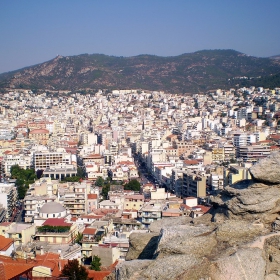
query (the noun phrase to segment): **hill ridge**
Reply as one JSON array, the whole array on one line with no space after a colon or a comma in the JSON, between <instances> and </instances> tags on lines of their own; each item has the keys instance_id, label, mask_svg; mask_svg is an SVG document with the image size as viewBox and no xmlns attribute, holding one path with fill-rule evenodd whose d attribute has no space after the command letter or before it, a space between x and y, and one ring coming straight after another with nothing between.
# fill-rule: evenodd
<instances>
[{"instance_id":1,"label":"hill ridge","mask_svg":"<svg viewBox=\"0 0 280 280\"><path fill-rule=\"evenodd\" d=\"M280 61L272 58L259 58L247 55L237 51L231 50L202 50L191 53L187 53L176 56L168 56L164 57L155 55L143 54L127 57L115 56L111 56L103 54L85 54L70 56L63 56L59 55L48 61L0 75L0 88L26 88L58 90L103 89L110 89L133 88L151 90L162 90L174 93L191 93L204 92L210 89L217 88L227 88L236 86L236 84L246 85L250 85L257 82L262 82L261 79L265 79L265 84L261 85L267 87L275 85L279 87L280 83L279 75L280 73ZM248 78L246 82L244 76Z\"/></svg>"}]
</instances>

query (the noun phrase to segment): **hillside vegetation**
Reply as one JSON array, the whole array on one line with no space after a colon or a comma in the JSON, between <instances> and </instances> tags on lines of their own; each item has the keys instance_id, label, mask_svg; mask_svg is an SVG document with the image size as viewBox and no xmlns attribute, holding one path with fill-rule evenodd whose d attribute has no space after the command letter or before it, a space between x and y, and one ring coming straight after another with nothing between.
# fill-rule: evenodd
<instances>
[{"instance_id":1,"label":"hillside vegetation","mask_svg":"<svg viewBox=\"0 0 280 280\"><path fill-rule=\"evenodd\" d=\"M260 58L249 56L233 50L206 50L172 57L162 57L150 55L142 55L131 57L118 57L99 54L85 54L74 56L65 57L59 56L49 61L33 66L0 75L0 88L25 88L57 90L114 89L122 89L126 88L153 90L162 90L173 93L196 93L218 88L227 88L242 84L247 85L255 85L256 81L261 83L265 87L273 87L280 84L280 60L269 58Z\"/></svg>"}]
</instances>

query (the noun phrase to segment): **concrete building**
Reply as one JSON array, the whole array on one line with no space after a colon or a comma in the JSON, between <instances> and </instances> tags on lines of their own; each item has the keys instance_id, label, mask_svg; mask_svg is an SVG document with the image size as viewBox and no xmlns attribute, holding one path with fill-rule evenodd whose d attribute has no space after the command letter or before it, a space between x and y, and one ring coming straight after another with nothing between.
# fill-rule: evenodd
<instances>
[{"instance_id":1,"label":"concrete building","mask_svg":"<svg viewBox=\"0 0 280 280\"><path fill-rule=\"evenodd\" d=\"M144 227L149 227L149 225L153 222L157 220L161 220L162 218L162 211L165 206L166 205L159 202L158 203L151 201L150 201L150 203L143 206L138 212L138 214L141 219L142 224L146 226Z\"/></svg>"},{"instance_id":2,"label":"concrete building","mask_svg":"<svg viewBox=\"0 0 280 280\"><path fill-rule=\"evenodd\" d=\"M183 196L200 197L205 197L206 195L206 176L205 176L200 172L195 171L191 172L192 171L188 171L183 173Z\"/></svg>"},{"instance_id":3,"label":"concrete building","mask_svg":"<svg viewBox=\"0 0 280 280\"><path fill-rule=\"evenodd\" d=\"M55 165L50 165L50 166L44 169L43 174L42 176L45 177L49 177L49 178L62 180L68 177L72 177L77 175L77 169L76 165L71 164L59 163Z\"/></svg>"},{"instance_id":4,"label":"concrete building","mask_svg":"<svg viewBox=\"0 0 280 280\"><path fill-rule=\"evenodd\" d=\"M46 170L44 169L51 167L49 166L54 166L60 163L65 164L67 165L72 164L72 158L71 154L64 152L54 152L44 151L42 152L35 152L33 155L33 161L34 169L37 170Z\"/></svg>"},{"instance_id":5,"label":"concrete building","mask_svg":"<svg viewBox=\"0 0 280 280\"><path fill-rule=\"evenodd\" d=\"M46 145L48 143L49 135L49 130L45 129L34 129L29 132L29 139L31 139L35 141L39 144L42 145Z\"/></svg>"},{"instance_id":6,"label":"concrete building","mask_svg":"<svg viewBox=\"0 0 280 280\"><path fill-rule=\"evenodd\" d=\"M249 146L241 146L237 148L237 158L241 158L246 162L255 162L270 155L271 151L270 147L269 146L257 145L253 145Z\"/></svg>"},{"instance_id":7,"label":"concrete building","mask_svg":"<svg viewBox=\"0 0 280 280\"><path fill-rule=\"evenodd\" d=\"M24 199L24 204L25 216L24 218L26 223L30 223L34 222L34 218L38 218L39 216L40 209L41 209L43 205L48 203L53 202L57 199L57 197L53 195L26 195Z\"/></svg>"},{"instance_id":8,"label":"concrete building","mask_svg":"<svg viewBox=\"0 0 280 280\"><path fill-rule=\"evenodd\" d=\"M2 162L3 171L6 176L10 176L11 175L10 172L12 166L14 165L18 165L20 168L27 169L31 168L32 163L31 158L31 156L26 154L15 154L11 153L13 154L8 154L4 155Z\"/></svg>"},{"instance_id":9,"label":"concrete building","mask_svg":"<svg viewBox=\"0 0 280 280\"><path fill-rule=\"evenodd\" d=\"M37 227L36 233L35 235L35 239L42 242L48 242L51 244L67 244L74 243L77 235L78 233L78 228L76 224L71 224L73 223L66 222L64 218L47 218L41 226Z\"/></svg>"},{"instance_id":10,"label":"concrete building","mask_svg":"<svg viewBox=\"0 0 280 280\"><path fill-rule=\"evenodd\" d=\"M7 223L0 223L0 235L4 236L4 237L13 239L14 244L17 245L24 245L32 241L35 233L36 226L34 225L22 223L18 223L12 222L14 223L9 223L5 222Z\"/></svg>"},{"instance_id":11,"label":"concrete building","mask_svg":"<svg viewBox=\"0 0 280 280\"><path fill-rule=\"evenodd\" d=\"M224 186L231 185L239 181L247 179L251 179L251 175L247 167L242 166L235 164L233 164L229 166L229 168L224 170Z\"/></svg>"},{"instance_id":12,"label":"concrete building","mask_svg":"<svg viewBox=\"0 0 280 280\"><path fill-rule=\"evenodd\" d=\"M133 210L131 209L137 210L141 209L144 204L144 195L126 195L124 199L124 204L123 209L128 210Z\"/></svg>"},{"instance_id":13,"label":"concrete building","mask_svg":"<svg viewBox=\"0 0 280 280\"><path fill-rule=\"evenodd\" d=\"M14 183L0 183L0 203L2 206L6 211L6 220L8 220L13 216L16 206L16 202L18 201L18 197L17 188L16 188Z\"/></svg>"}]
</instances>

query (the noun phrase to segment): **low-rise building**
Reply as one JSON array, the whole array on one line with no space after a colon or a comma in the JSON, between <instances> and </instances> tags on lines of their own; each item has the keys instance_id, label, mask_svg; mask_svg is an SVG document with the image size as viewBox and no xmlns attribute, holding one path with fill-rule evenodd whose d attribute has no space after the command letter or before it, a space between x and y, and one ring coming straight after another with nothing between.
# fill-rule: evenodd
<instances>
[{"instance_id":1,"label":"low-rise building","mask_svg":"<svg viewBox=\"0 0 280 280\"><path fill-rule=\"evenodd\" d=\"M247 179L251 179L251 175L249 171L248 167L241 166L237 164L233 164L229 166L229 168L224 170L224 186L231 185L239 181Z\"/></svg>"},{"instance_id":2,"label":"low-rise building","mask_svg":"<svg viewBox=\"0 0 280 280\"><path fill-rule=\"evenodd\" d=\"M141 219L142 224L146 226L144 227L149 227L149 225L153 222L157 220L161 220L162 218L162 211L165 206L166 205L159 202L158 203L150 201L151 202L147 204L142 207L138 212L139 216Z\"/></svg>"},{"instance_id":3,"label":"low-rise building","mask_svg":"<svg viewBox=\"0 0 280 280\"><path fill-rule=\"evenodd\" d=\"M64 218L48 218L42 225L42 226L37 227L37 230L35 235L35 239L39 241L49 242L51 244L68 244L74 242L78 233L78 228L76 224L72 223L66 222Z\"/></svg>"},{"instance_id":4,"label":"low-rise building","mask_svg":"<svg viewBox=\"0 0 280 280\"><path fill-rule=\"evenodd\" d=\"M183 196L201 197L205 197L206 195L206 176L200 172L194 171L185 171L183 174Z\"/></svg>"},{"instance_id":5,"label":"low-rise building","mask_svg":"<svg viewBox=\"0 0 280 280\"><path fill-rule=\"evenodd\" d=\"M21 245L27 244L27 243L32 241L35 233L36 226L34 225L22 223L18 223L12 222L14 223L0 223L0 235L1 235L7 238L11 238L13 241L15 245Z\"/></svg>"},{"instance_id":6,"label":"low-rise building","mask_svg":"<svg viewBox=\"0 0 280 280\"><path fill-rule=\"evenodd\" d=\"M14 183L0 183L0 203L2 206L6 211L6 220L10 220L13 217L15 209L16 209L16 202L18 201L18 197L17 188L16 188Z\"/></svg>"}]
</instances>

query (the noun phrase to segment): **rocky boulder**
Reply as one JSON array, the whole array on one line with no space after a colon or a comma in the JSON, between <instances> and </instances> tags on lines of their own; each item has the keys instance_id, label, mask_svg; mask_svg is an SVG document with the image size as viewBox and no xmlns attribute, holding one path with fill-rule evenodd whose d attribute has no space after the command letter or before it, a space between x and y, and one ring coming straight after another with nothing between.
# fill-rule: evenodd
<instances>
[{"instance_id":1,"label":"rocky boulder","mask_svg":"<svg viewBox=\"0 0 280 280\"><path fill-rule=\"evenodd\" d=\"M126 256L127 261L135 259L153 259L155 251L156 251L158 244L159 234L155 233L133 233L130 235L129 242L129 251Z\"/></svg>"},{"instance_id":2,"label":"rocky boulder","mask_svg":"<svg viewBox=\"0 0 280 280\"><path fill-rule=\"evenodd\" d=\"M176 279L181 280L218 280L222 279L235 280L271 280L280 279L280 171L277 170L280 162L280 152L262 160L251 168L252 180L241 181L227 187L217 196L213 198L213 206L210 213L195 219L184 217L163 219L152 224L149 233L145 236L138 234L131 235L131 246L127 257L131 260L119 264L116 269L116 280L141 280L146 279L155 280L159 279L166 280ZM140 260L143 258L153 258L149 260Z\"/></svg>"},{"instance_id":3,"label":"rocky boulder","mask_svg":"<svg viewBox=\"0 0 280 280\"><path fill-rule=\"evenodd\" d=\"M280 182L280 168L279 170L280 162L280 153L278 152L273 152L269 157L262 159L255 165L250 168L250 172L254 180L257 181L269 184L279 184Z\"/></svg>"},{"instance_id":4,"label":"rocky boulder","mask_svg":"<svg viewBox=\"0 0 280 280\"><path fill-rule=\"evenodd\" d=\"M214 219L220 214L223 213L226 219L245 219L251 221L259 219L269 227L279 214L280 212L280 185L269 185L251 180L245 180L236 183L232 186L228 186L217 196L212 199L212 202L214 207L212 211Z\"/></svg>"}]
</instances>

